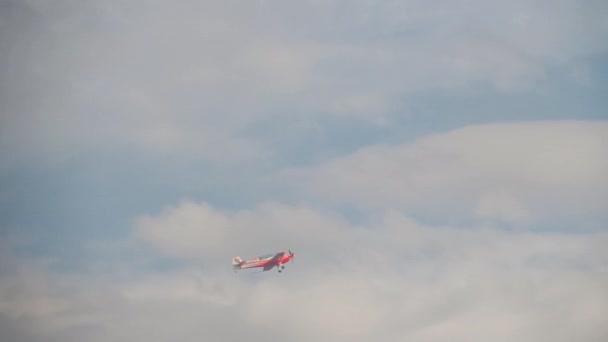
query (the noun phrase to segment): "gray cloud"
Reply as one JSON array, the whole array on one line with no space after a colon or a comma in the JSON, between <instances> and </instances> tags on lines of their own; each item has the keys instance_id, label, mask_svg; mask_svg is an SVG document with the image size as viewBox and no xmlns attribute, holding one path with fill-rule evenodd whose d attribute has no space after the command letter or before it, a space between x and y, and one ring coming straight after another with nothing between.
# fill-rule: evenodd
<instances>
[{"instance_id":1,"label":"gray cloud","mask_svg":"<svg viewBox=\"0 0 608 342\"><path fill-rule=\"evenodd\" d=\"M22 153L53 160L87 148L132 147L155 153L180 153L185 156L216 160L266 157L268 148L240 135L243 129L259 119L303 113L313 117L327 113L385 123L388 115L398 109L393 101L409 93L442 89L464 89L480 82L515 90L536 84L548 66L580 64L580 58L605 51L604 37L607 30L600 2L559 1L548 10L541 4L522 1L488 5L480 1L434 5L423 2L304 2L288 4L274 1L241 3L187 2L169 5L162 2L63 2L5 1L0 46L4 52L2 59L2 145L7 151L5 161Z\"/></svg>"}]
</instances>

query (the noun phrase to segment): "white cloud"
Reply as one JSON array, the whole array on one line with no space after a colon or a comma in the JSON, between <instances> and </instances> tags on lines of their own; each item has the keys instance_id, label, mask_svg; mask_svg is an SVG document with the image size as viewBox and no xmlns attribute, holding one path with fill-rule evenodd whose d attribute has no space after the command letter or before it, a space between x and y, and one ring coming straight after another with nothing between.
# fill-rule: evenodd
<instances>
[{"instance_id":1,"label":"white cloud","mask_svg":"<svg viewBox=\"0 0 608 342\"><path fill-rule=\"evenodd\" d=\"M195 244L188 239L199 239L197 266L173 271L143 271L132 268L131 272L98 276L68 274L13 258L2 258L4 271L0 276L0 324L10 322L16 336L29 336L31 341L102 341L106 340L161 341L169 338L190 341L205 339L224 342L245 337L253 341L276 339L294 341L368 341L386 339L429 341L511 340L600 341L606 337L605 318L608 313L608 298L604 290L608 283L608 254L604 247L608 240L605 232L576 235L495 230L481 227L461 228L424 226L396 212L390 213L364 227L354 227L336 220L334 216L306 208L273 204L231 213L223 212L204 205L182 204L156 217L149 217L137 226L140 237L153 236L153 244L160 252L188 259L197 254ZM232 252L265 253L267 234L281 226L285 239L297 244L297 260L282 273L232 272L229 263ZM37 310L50 302L54 302L52 311ZM203 239L210 234L216 236L212 243ZM246 220L248 231L242 226Z\"/></svg>"},{"instance_id":2,"label":"white cloud","mask_svg":"<svg viewBox=\"0 0 608 342\"><path fill-rule=\"evenodd\" d=\"M529 222L550 218L571 218L605 213L608 200L608 183L604 180L608 170L608 125L604 122L548 122L502 123L472 126L441 134L429 136L408 144L371 146L362 149L348 156L328 162L316 168L286 172L287 177L295 177L303 189L321 197L369 208L391 208L443 217L477 216L486 219Z\"/></svg>"},{"instance_id":3,"label":"white cloud","mask_svg":"<svg viewBox=\"0 0 608 342\"><path fill-rule=\"evenodd\" d=\"M232 213L218 211L206 204L186 201L177 206L169 208L159 215L142 217L136 221L136 236L141 239L150 243L169 256L194 260L200 262L226 262L236 252L255 255L261 250L268 250L273 253L275 248L298 250L299 245L309 243L323 236L330 238L347 228L347 223L338 217L323 216L310 208L304 207L294 208L278 203L261 203L253 210L245 210Z\"/></svg>"},{"instance_id":4,"label":"white cloud","mask_svg":"<svg viewBox=\"0 0 608 342\"><path fill-rule=\"evenodd\" d=\"M483 219L497 220L505 222L526 223L533 216L529 211L525 209L521 203L507 194L499 192L482 195L474 211L474 215L478 218Z\"/></svg>"}]
</instances>

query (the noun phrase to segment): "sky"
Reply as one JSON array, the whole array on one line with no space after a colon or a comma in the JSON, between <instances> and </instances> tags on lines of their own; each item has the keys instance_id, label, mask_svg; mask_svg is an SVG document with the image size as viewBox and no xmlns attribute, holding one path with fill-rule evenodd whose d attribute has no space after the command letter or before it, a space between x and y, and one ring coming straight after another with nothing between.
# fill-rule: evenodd
<instances>
[{"instance_id":1,"label":"sky","mask_svg":"<svg viewBox=\"0 0 608 342\"><path fill-rule=\"evenodd\" d=\"M534 341L606 341L608 336L608 99L608 3L594 0L430 1L353 0L147 1L4 0L0 4L0 327L3 341L263 341ZM291 249L296 255L283 272L231 271L232 256L247 258Z\"/></svg>"}]
</instances>

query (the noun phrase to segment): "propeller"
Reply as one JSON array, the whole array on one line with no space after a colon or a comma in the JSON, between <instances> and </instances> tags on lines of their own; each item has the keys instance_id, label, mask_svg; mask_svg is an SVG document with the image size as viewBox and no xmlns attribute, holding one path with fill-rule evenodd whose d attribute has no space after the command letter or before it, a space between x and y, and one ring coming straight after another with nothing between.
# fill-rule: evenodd
<instances>
[{"instance_id":1,"label":"propeller","mask_svg":"<svg viewBox=\"0 0 608 342\"><path fill-rule=\"evenodd\" d=\"M289 253L292 258L291 257L291 262L293 262L293 258L294 260L295 254L290 250L289 249Z\"/></svg>"}]
</instances>

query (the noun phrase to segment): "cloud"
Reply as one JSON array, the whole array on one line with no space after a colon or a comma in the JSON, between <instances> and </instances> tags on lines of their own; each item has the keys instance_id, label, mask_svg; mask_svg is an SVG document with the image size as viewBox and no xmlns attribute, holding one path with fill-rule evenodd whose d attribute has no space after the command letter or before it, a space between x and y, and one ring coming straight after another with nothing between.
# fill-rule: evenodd
<instances>
[{"instance_id":1,"label":"cloud","mask_svg":"<svg viewBox=\"0 0 608 342\"><path fill-rule=\"evenodd\" d=\"M390 213L367 227L355 227L308 208L269 204L254 209L229 213L216 210L204 204L185 203L155 218L148 218L138 225L139 234L162 251L171 248L169 255L189 259L189 252L206 255L192 260L212 269L224 267L216 256L223 255L227 261L229 252L221 249L262 251L267 242L280 231L282 239L290 237L297 248L297 263L288 266L288 276L280 282L268 273L267 278L256 277L247 294L242 310L256 328L282 338L368 341L379 336L407 338L428 341L485 339L499 334L505 341L515 339L554 339L558 341L577 337L600 340L605 334L600 321L606 307L595 301L607 279L605 275L608 258L601 246L606 234L567 235L504 231L479 227L470 229L424 226L398 213ZM194 226L179 225L177 218L187 214L197 218ZM212 244L223 248L211 248L203 236L217 236L218 230L226 233ZM193 231L200 237L198 247L186 243ZM583 318L570 322L570 310ZM558 332L548 328L566 324ZM162 229L166 232L161 239L157 231ZM274 221L268 219L268 212L273 212ZM183 234L180 229L188 229L191 233ZM178 239L184 243L175 248Z\"/></svg>"},{"instance_id":2,"label":"cloud","mask_svg":"<svg viewBox=\"0 0 608 342\"><path fill-rule=\"evenodd\" d=\"M498 192L488 194L481 197L474 211L474 216L480 219L498 220L500 221L518 223L524 223L530 220L532 214L522 206L522 204L517 201L512 197L503 193Z\"/></svg>"},{"instance_id":3,"label":"cloud","mask_svg":"<svg viewBox=\"0 0 608 342\"><path fill-rule=\"evenodd\" d=\"M308 208L273 204L230 213L201 204L184 203L137 224L138 238L155 237L150 241L162 255L192 260L195 264L170 271L139 270L132 266L130 271L96 276L62 272L21 259L3 258L3 272L0 276L0 322L11 326L16 337L27 336L32 340L95 341L122 339L138 341L159 341L171 338L186 341L205 339L224 341L245 338L255 341L271 338L293 341L369 341L388 338L427 341L513 340L600 341L606 337L605 321L608 299L606 295L608 255L604 247L608 239L605 233L571 234L509 231L480 227L461 228L425 226L397 212L387 213L362 228L343 223L331 231L336 216ZM267 238L276 232L281 219L290 220L291 225L281 225L283 237L297 245L297 259L283 272L250 272L232 273L229 262L231 253L243 252L244 258L265 251ZM209 235L219 236L211 242L201 238ZM199 239L198 249L189 239ZM248 225L247 231L241 226L245 220ZM168 232L159 238L160 230Z\"/></svg>"},{"instance_id":4,"label":"cloud","mask_svg":"<svg viewBox=\"0 0 608 342\"><path fill-rule=\"evenodd\" d=\"M510 223L540 221L551 218L568 219L604 213L608 202L608 188L604 176L608 171L608 164L604 156L608 153L608 125L604 122L549 121L501 123L471 126L444 133L428 136L408 144L380 145L366 147L348 156L330 161L318 167L285 172L287 178L294 176L302 185L302 189L308 190L316 196L362 207L382 209L391 208L438 217L474 217Z\"/></svg>"},{"instance_id":5,"label":"cloud","mask_svg":"<svg viewBox=\"0 0 608 342\"><path fill-rule=\"evenodd\" d=\"M314 117L328 115L386 123L391 113L397 112L404 96L439 90L464 90L482 83L510 91L536 87L548 68L581 69L585 58L607 50L603 38L608 30L601 16L603 4L592 2L559 1L548 8L524 1L488 5L481 1L437 5L419 1L407 2L386 1L372 4L365 1L298 2L288 4L274 1L239 4L189 1L170 5L158 2L77 2L62 1L51 6L43 2L14 0L4 4L0 49L7 52L0 61L2 73L2 123L0 143L17 159L20 154L53 160L89 149L135 148L148 153L165 153L206 160L238 160L266 157L270 148L242 135L243 129L264 119L302 114Z\"/></svg>"},{"instance_id":6,"label":"cloud","mask_svg":"<svg viewBox=\"0 0 608 342\"><path fill-rule=\"evenodd\" d=\"M158 215L139 217L135 223L135 236L157 248L168 256L188 259L208 264L211 261L220 263L230 259L236 250L240 253L257 254L259 250L273 250L279 246L284 250L291 248L296 252L299 246L316 240L321 236L332 237L349 227L344 219L330 215L325 216L308 207L291 207L277 202L261 203L252 210L245 210L234 212L223 212L211 207L207 204L185 201L176 206L168 208Z\"/></svg>"}]
</instances>

